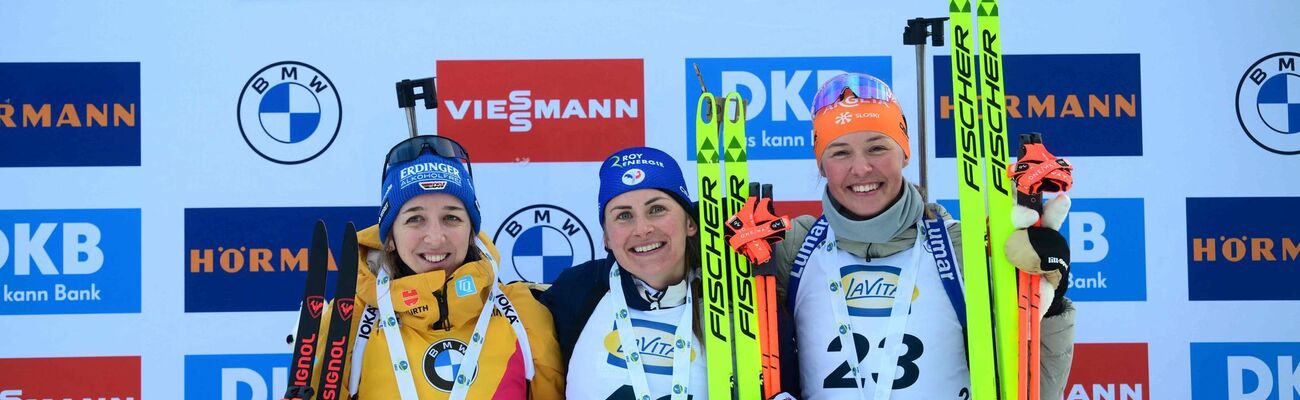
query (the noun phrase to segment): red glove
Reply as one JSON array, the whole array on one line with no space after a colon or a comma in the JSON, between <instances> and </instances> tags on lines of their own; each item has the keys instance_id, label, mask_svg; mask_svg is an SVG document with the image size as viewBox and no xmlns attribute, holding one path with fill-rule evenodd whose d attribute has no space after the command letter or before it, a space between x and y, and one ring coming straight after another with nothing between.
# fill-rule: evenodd
<instances>
[{"instance_id":1,"label":"red glove","mask_svg":"<svg viewBox=\"0 0 1300 400\"><path fill-rule=\"evenodd\" d=\"M756 183L750 183L750 195L743 207L728 219L725 224L726 234L728 244L739 253L746 256L752 263L759 264L765 263L770 260L772 251L771 246L783 240L784 236L783 232L790 228L789 218L785 216L777 216L771 202L771 185L762 185L762 195L758 195L760 184Z\"/></svg>"}]
</instances>

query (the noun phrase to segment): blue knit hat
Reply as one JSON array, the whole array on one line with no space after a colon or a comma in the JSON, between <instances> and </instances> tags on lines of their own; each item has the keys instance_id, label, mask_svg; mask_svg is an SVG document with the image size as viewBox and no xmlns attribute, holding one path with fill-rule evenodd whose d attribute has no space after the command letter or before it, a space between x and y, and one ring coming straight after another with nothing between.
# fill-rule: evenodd
<instances>
[{"instance_id":1,"label":"blue knit hat","mask_svg":"<svg viewBox=\"0 0 1300 400\"><path fill-rule=\"evenodd\" d=\"M389 165L381 189L382 203L379 216L379 232L381 241L386 241L391 228L402 206L411 199L423 194L442 193L454 196L464 204L472 223L473 233L477 234L480 230L481 218L478 204L470 175L464 165L458 160L439 156L427 151L411 161Z\"/></svg>"},{"instance_id":2,"label":"blue knit hat","mask_svg":"<svg viewBox=\"0 0 1300 400\"><path fill-rule=\"evenodd\" d=\"M599 206L598 220L604 227L604 213L607 203L615 197L624 193L641 189L659 189L672 195L688 214L693 215L693 207L690 200L689 193L678 164L671 156L657 149L646 147L635 147L618 151L606 159L599 172L600 183L598 196Z\"/></svg>"}]
</instances>

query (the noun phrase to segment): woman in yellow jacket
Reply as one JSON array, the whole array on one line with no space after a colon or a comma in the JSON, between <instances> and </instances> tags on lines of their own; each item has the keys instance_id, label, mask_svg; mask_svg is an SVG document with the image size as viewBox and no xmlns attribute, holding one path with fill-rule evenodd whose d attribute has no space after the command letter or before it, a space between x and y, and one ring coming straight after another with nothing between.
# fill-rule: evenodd
<instances>
[{"instance_id":1,"label":"woman in yellow jacket","mask_svg":"<svg viewBox=\"0 0 1300 400\"><path fill-rule=\"evenodd\" d=\"M359 269L351 334L355 341L342 382L347 382L343 398L376 399L560 399L564 395L564 375L551 315L522 284L501 285L496 278L497 251L487 236L480 232L481 221L466 152L457 142L439 136L417 136L392 147L385 163L379 224L358 232ZM327 313L320 332L328 332L329 318Z\"/></svg>"}]
</instances>

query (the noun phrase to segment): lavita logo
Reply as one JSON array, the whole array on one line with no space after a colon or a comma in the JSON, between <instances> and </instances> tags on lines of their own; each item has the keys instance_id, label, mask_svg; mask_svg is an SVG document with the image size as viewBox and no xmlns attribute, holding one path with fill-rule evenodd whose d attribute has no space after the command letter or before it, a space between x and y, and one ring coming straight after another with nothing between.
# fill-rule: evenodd
<instances>
[{"instance_id":1,"label":"lavita logo","mask_svg":"<svg viewBox=\"0 0 1300 400\"><path fill-rule=\"evenodd\" d=\"M139 312L140 240L139 210L17 210L0 212L0 290L3 294L0 304L0 314L33 314Z\"/></svg>"},{"instance_id":2,"label":"lavita logo","mask_svg":"<svg viewBox=\"0 0 1300 400\"><path fill-rule=\"evenodd\" d=\"M1213 399L1246 400L1266 400L1295 399L1300 392L1300 343L1191 343L1192 384L1192 400Z\"/></svg>"},{"instance_id":3,"label":"lavita logo","mask_svg":"<svg viewBox=\"0 0 1300 400\"><path fill-rule=\"evenodd\" d=\"M280 398L287 388L290 354L252 354L248 355L185 355L185 398L192 400L271 400Z\"/></svg>"},{"instance_id":4,"label":"lavita logo","mask_svg":"<svg viewBox=\"0 0 1300 400\"><path fill-rule=\"evenodd\" d=\"M746 109L748 158L753 160L772 159L812 159L812 99L822 83L847 71L869 73L887 83L891 81L892 71L889 57L884 56L868 57L802 57L780 58L714 58L686 59L685 64L687 142L691 147L695 142L695 106L701 92L695 69L697 65L706 87L716 95L720 96L737 91L748 103ZM688 158L694 161L696 152L687 150Z\"/></svg>"},{"instance_id":5,"label":"lavita logo","mask_svg":"<svg viewBox=\"0 0 1300 400\"><path fill-rule=\"evenodd\" d=\"M1071 209L1061 228L1062 233L1067 239L1070 247L1071 273L1069 296L1074 301L1141 301L1146 299L1144 200L1139 198L1093 199L1073 198ZM958 202L949 200L940 200L941 204L956 218L960 219Z\"/></svg>"}]
</instances>

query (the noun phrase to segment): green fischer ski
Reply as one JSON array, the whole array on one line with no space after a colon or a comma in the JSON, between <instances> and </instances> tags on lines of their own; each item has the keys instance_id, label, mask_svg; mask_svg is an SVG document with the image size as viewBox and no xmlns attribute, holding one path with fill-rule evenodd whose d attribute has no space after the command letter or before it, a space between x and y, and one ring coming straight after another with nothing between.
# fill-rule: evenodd
<instances>
[{"instance_id":1,"label":"green fischer ski","mask_svg":"<svg viewBox=\"0 0 1300 400\"><path fill-rule=\"evenodd\" d=\"M1007 177L1008 150L1004 104L1005 98L997 4L996 0L950 0L954 104L957 114L955 129L958 151L959 198L962 220L963 253L968 325L967 337L971 375L972 400L1016 399L1019 385L1019 333L1016 270L1006 259L1005 244L1014 229L1009 220L1013 200ZM977 1L976 20L972 22L971 7ZM987 247L969 245L983 242Z\"/></svg>"},{"instance_id":2,"label":"green fischer ski","mask_svg":"<svg viewBox=\"0 0 1300 400\"><path fill-rule=\"evenodd\" d=\"M709 399L730 399L733 371L731 320L729 313L730 298L727 294L730 277L724 258L727 246L724 240L723 223L726 218L723 202L723 186L720 181L721 169L718 136L721 117L721 109L712 93L704 92L699 99L696 111L696 153L699 199L698 204L701 245L701 267L703 274L704 343L707 354L706 361Z\"/></svg>"},{"instance_id":3,"label":"green fischer ski","mask_svg":"<svg viewBox=\"0 0 1300 400\"><path fill-rule=\"evenodd\" d=\"M987 226L985 205L984 176L984 150L979 136L974 47L974 35L970 10L972 0L950 0L950 26L953 99L956 114L954 121L957 156L959 207L962 218L963 269L967 322L967 343L971 384L971 400L991 400L997 398L997 380L994 348L990 286L987 249L977 244L985 243Z\"/></svg>"},{"instance_id":4,"label":"green fischer ski","mask_svg":"<svg viewBox=\"0 0 1300 400\"><path fill-rule=\"evenodd\" d=\"M988 208L989 222L989 244L992 269L993 303L996 334L996 357L998 362L999 390L1002 399L1017 399L1019 388L1019 310L1016 275L1018 271L1008 260L1005 253L1006 241L1014 230L1010 220L1013 199L1007 174L1009 147L1007 142L1004 81L997 0L980 0L977 9L977 23L979 47L978 64L980 72L979 87L982 122L987 159L986 166Z\"/></svg>"},{"instance_id":5,"label":"green fischer ski","mask_svg":"<svg viewBox=\"0 0 1300 400\"><path fill-rule=\"evenodd\" d=\"M728 217L742 208L749 196L745 126L745 105L738 93L729 94L721 103L710 93L704 92L697 103L696 130L696 153L698 180L702 267L705 341L710 399L759 399L762 395L762 356L752 267L744 256L733 250L725 242L723 224Z\"/></svg>"},{"instance_id":6,"label":"green fischer ski","mask_svg":"<svg viewBox=\"0 0 1300 400\"><path fill-rule=\"evenodd\" d=\"M731 278L730 292L732 337L738 399L761 399L762 355L759 343L759 328L755 305L755 287L752 268L746 257L728 246L726 261ZM727 95L724 101L725 108L722 116L724 152L724 164L726 200L724 204L725 216L734 215L743 207L750 194L747 167L747 139L745 133L746 112L744 101L738 93L733 92Z\"/></svg>"}]
</instances>

